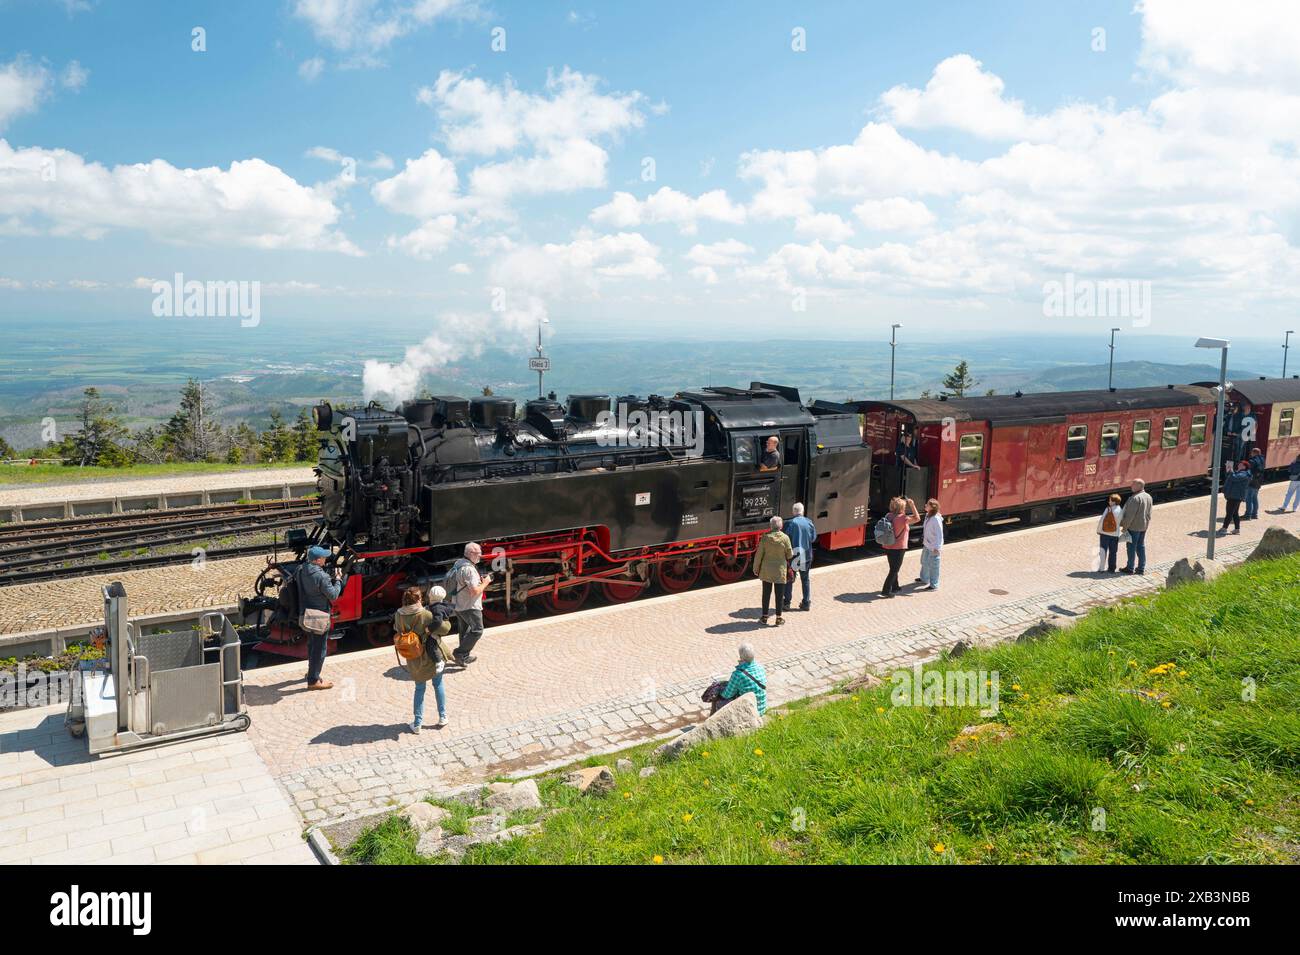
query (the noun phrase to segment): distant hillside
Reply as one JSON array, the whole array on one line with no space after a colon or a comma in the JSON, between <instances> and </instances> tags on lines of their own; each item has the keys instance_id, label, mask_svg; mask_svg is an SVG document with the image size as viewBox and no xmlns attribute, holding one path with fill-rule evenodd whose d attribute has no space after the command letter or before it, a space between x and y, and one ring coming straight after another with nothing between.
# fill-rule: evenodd
<instances>
[{"instance_id":1,"label":"distant hillside","mask_svg":"<svg viewBox=\"0 0 1300 955\"><path fill-rule=\"evenodd\" d=\"M1107 387L1108 367L1105 363L1085 365L1066 365L1024 376L1013 374L991 375L981 382L980 391L991 387L1000 392L1019 390L1026 392L1050 392L1098 389ZM1176 364L1141 361L1117 362L1114 368L1114 386L1118 388L1157 387L1170 384L1179 385L1199 381L1218 380L1219 367L1202 364ZM1229 378L1242 380L1258 377L1258 372L1230 368Z\"/></svg>"}]
</instances>

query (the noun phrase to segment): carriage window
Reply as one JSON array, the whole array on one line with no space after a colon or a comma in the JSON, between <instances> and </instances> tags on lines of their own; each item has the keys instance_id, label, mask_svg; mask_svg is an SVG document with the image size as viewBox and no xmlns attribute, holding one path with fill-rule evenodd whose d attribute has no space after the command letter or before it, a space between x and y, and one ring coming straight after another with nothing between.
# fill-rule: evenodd
<instances>
[{"instance_id":1,"label":"carriage window","mask_svg":"<svg viewBox=\"0 0 1300 955\"><path fill-rule=\"evenodd\" d=\"M1193 416L1191 421L1190 440L1190 445L1200 445L1206 443L1207 424L1208 416L1204 414Z\"/></svg>"},{"instance_id":2,"label":"carriage window","mask_svg":"<svg viewBox=\"0 0 1300 955\"><path fill-rule=\"evenodd\" d=\"M1161 444L1162 449L1176 448L1179 442L1181 423L1181 417L1168 417L1164 419Z\"/></svg>"},{"instance_id":3,"label":"carriage window","mask_svg":"<svg viewBox=\"0 0 1300 955\"><path fill-rule=\"evenodd\" d=\"M1120 442L1120 423L1104 423L1101 430L1100 451L1100 456L1112 456L1118 454Z\"/></svg>"},{"instance_id":4,"label":"carriage window","mask_svg":"<svg viewBox=\"0 0 1300 955\"><path fill-rule=\"evenodd\" d=\"M1133 435L1131 449L1133 453L1139 453L1147 451L1149 447L1151 421L1147 419L1135 421L1133 427Z\"/></svg>"},{"instance_id":5,"label":"carriage window","mask_svg":"<svg viewBox=\"0 0 1300 955\"><path fill-rule=\"evenodd\" d=\"M1087 444L1088 428L1085 424L1068 427L1067 437L1066 460L1078 460L1085 457Z\"/></svg>"},{"instance_id":6,"label":"carriage window","mask_svg":"<svg viewBox=\"0 0 1300 955\"><path fill-rule=\"evenodd\" d=\"M958 472L968 472L981 470L983 465L983 450L984 436L980 434L967 434L960 436L958 466Z\"/></svg>"},{"instance_id":7,"label":"carriage window","mask_svg":"<svg viewBox=\"0 0 1300 955\"><path fill-rule=\"evenodd\" d=\"M1278 437L1287 437L1292 436L1293 432L1295 409L1285 409L1280 412L1278 428Z\"/></svg>"},{"instance_id":8,"label":"carriage window","mask_svg":"<svg viewBox=\"0 0 1300 955\"><path fill-rule=\"evenodd\" d=\"M734 446L733 458L736 464L753 465L755 460L754 442L754 438L738 437L734 439Z\"/></svg>"}]
</instances>

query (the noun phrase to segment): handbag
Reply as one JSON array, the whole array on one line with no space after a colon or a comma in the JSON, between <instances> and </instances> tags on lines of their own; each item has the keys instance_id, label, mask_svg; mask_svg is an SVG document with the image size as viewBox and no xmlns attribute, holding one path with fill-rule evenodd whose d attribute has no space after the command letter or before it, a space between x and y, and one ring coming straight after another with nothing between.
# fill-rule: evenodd
<instances>
[{"instance_id":1,"label":"handbag","mask_svg":"<svg viewBox=\"0 0 1300 955\"><path fill-rule=\"evenodd\" d=\"M323 635L329 631L331 626L331 615L327 612L308 608L303 611L300 620L300 628L307 633L314 635Z\"/></svg>"}]
</instances>

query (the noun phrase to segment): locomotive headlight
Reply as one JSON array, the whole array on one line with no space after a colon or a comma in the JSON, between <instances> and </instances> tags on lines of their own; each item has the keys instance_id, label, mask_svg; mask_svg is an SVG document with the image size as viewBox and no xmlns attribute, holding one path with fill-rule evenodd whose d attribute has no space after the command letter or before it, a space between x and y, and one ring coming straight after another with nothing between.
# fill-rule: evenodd
<instances>
[{"instance_id":1,"label":"locomotive headlight","mask_svg":"<svg viewBox=\"0 0 1300 955\"><path fill-rule=\"evenodd\" d=\"M332 408L328 402L323 402L313 407L312 414L313 420L318 431L329 431L332 423Z\"/></svg>"}]
</instances>

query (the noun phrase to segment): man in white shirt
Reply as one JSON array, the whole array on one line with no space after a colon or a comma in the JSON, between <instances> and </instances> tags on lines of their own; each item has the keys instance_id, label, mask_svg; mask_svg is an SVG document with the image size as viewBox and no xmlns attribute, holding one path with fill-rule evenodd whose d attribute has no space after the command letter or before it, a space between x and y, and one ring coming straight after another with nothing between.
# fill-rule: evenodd
<instances>
[{"instance_id":1,"label":"man in white shirt","mask_svg":"<svg viewBox=\"0 0 1300 955\"><path fill-rule=\"evenodd\" d=\"M470 654L473 647L483 635L482 596L492 580L492 574L480 575L475 565L481 560L482 552L479 544L471 542L465 545L463 558L456 561L446 577L446 589L456 612L458 622L459 644L453 654L456 663L464 667L478 659Z\"/></svg>"},{"instance_id":2,"label":"man in white shirt","mask_svg":"<svg viewBox=\"0 0 1300 955\"><path fill-rule=\"evenodd\" d=\"M916 581L923 584L922 590L934 591L938 589L940 570L940 557L943 544L943 521L938 500L933 498L927 500L923 529L923 545L920 576Z\"/></svg>"}]
</instances>

